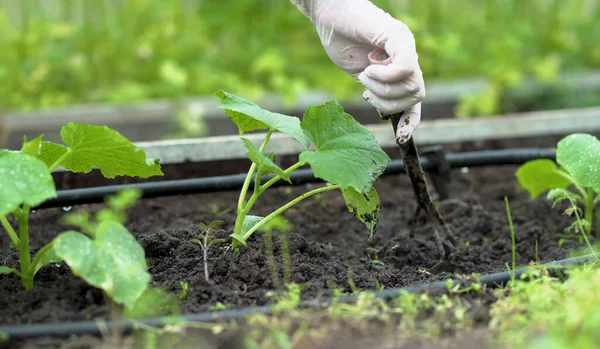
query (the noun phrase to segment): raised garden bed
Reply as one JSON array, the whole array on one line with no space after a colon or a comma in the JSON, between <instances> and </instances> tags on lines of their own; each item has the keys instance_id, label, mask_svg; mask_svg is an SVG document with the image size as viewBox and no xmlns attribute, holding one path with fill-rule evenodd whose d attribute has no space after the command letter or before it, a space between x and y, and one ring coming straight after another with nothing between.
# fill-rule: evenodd
<instances>
[{"instance_id":1,"label":"raised garden bed","mask_svg":"<svg viewBox=\"0 0 600 349\"><path fill-rule=\"evenodd\" d=\"M544 198L531 200L528 193L520 189L514 175L517 165L529 159L523 157L518 160L498 160L503 166L464 162L450 173L448 197L440 201L439 208L461 242L443 263L437 258L430 225L424 220L420 221L414 239L407 236L416 205L408 179L398 173L382 176L374 185L380 194L381 208L376 234L371 242L367 242L368 232L360 221L351 219L344 199L337 193L327 192L301 202L283 213L293 226L288 235L291 282L304 284L301 300L328 300L337 289L348 293L354 289L375 290L382 286L387 289L427 284L466 275L504 272L510 264L514 245L517 266L535 262L545 263L567 258L574 251L586 251L585 242L562 238L563 229L572 223L572 218L561 214ZM261 311L260 306L278 303L277 299L269 296L269 292L278 290L270 274L263 234L254 234L239 253L224 252L215 247L207 251L209 281L205 281L203 250L188 241L200 234L199 223L219 219L225 222L215 234L217 238L228 238L236 218L235 207L239 192L234 185L230 191L142 199L129 212L129 220L125 225L145 250L153 285L161 287L174 294L182 294L182 282L189 286L181 302L182 314L197 314L197 320L219 319L219 315L202 313L225 308L229 310ZM0 275L0 333L7 333L8 347L60 347L66 339L38 339L55 334L97 334L102 331L102 326L89 322L72 326L71 321L110 320L112 314L101 291L74 276L64 263L56 263L39 270L32 290L25 292L18 278ZM40 209L31 215L30 224L32 253L70 227L59 221L66 211L97 211L105 205L97 204L72 206L65 203L63 207ZM489 307L497 299L490 289L496 283L509 281L507 275L494 279L482 293L470 292L458 298L467 305L470 329L484 328L490 320ZM254 214L265 215L289 200L321 184L304 182L300 185L279 187L265 194ZM230 169L208 174L204 164L172 165L172 176L163 180L189 177L189 173L201 173L205 176L243 172L249 163L232 161ZM19 256L6 236L0 235L0 265L18 265ZM189 337L216 347L215 343L237 338L236 332L208 331ZM88 187L85 177L71 177L55 173L59 188ZM70 339L72 345L88 348L102 341L96 337ZM516 236L513 244L506 214L505 195L510 202ZM274 250L279 279L283 278L281 250L275 235ZM541 149L536 157L553 158L551 149ZM433 158L425 156L423 165L432 169ZM333 331L340 334L354 327L342 326ZM478 338L475 333L467 344L477 345ZM437 284L433 294L448 292ZM424 308L421 315L426 318L432 314ZM554 147L554 141L536 146ZM503 145L487 143L489 149ZM382 332L370 332L375 337Z\"/></svg>"}]
</instances>

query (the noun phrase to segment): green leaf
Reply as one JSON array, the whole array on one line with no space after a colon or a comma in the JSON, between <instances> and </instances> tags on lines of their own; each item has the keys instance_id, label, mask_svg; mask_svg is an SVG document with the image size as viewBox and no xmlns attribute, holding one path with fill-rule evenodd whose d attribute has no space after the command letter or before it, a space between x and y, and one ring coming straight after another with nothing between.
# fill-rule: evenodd
<instances>
[{"instance_id":1,"label":"green leaf","mask_svg":"<svg viewBox=\"0 0 600 349\"><path fill-rule=\"evenodd\" d=\"M255 225L261 221L264 217L251 215L246 215L242 226L242 235L246 233L248 231Z\"/></svg>"},{"instance_id":2,"label":"green leaf","mask_svg":"<svg viewBox=\"0 0 600 349\"><path fill-rule=\"evenodd\" d=\"M55 250L52 247L44 251L41 251L37 253L39 254L41 252L43 253L38 261L38 263L35 267L35 269L33 275L34 275L42 268L52 263L57 263L62 261L61 257L58 256Z\"/></svg>"},{"instance_id":3,"label":"green leaf","mask_svg":"<svg viewBox=\"0 0 600 349\"><path fill-rule=\"evenodd\" d=\"M24 137L24 140L23 145L20 151L23 155L24 154L36 157L40 155L41 152L43 135L40 135L40 136L31 141L27 141L27 137Z\"/></svg>"},{"instance_id":4,"label":"green leaf","mask_svg":"<svg viewBox=\"0 0 600 349\"><path fill-rule=\"evenodd\" d=\"M583 187L591 187L596 193L600 193L600 142L596 137L586 134L571 134L558 142L557 153L557 163L568 171L575 180Z\"/></svg>"},{"instance_id":5,"label":"green leaf","mask_svg":"<svg viewBox=\"0 0 600 349\"><path fill-rule=\"evenodd\" d=\"M49 167L60 159L65 153L70 153L59 164L70 171L88 173L95 167L99 168L103 175L107 178L113 178L117 176L132 176L146 178L163 174L160 166L156 160L147 158L144 150L136 146L118 132L105 126L89 125L70 122L61 128L61 136L67 147L65 147L47 142L43 142L41 158Z\"/></svg>"},{"instance_id":6,"label":"green leaf","mask_svg":"<svg viewBox=\"0 0 600 349\"><path fill-rule=\"evenodd\" d=\"M62 145L46 141L45 140L42 144L40 153L38 158L44 162L48 168L52 166L55 162L69 150L68 148Z\"/></svg>"},{"instance_id":7,"label":"green leaf","mask_svg":"<svg viewBox=\"0 0 600 349\"><path fill-rule=\"evenodd\" d=\"M317 146L315 151L305 151L300 154L300 163L305 164L310 164L315 176L333 184L338 184L343 189L351 187L362 194L369 191L372 184L383 171L391 160L384 151L380 148L373 135L350 115L345 113L341 105L334 101L330 101L320 106L312 106L307 109L301 125L309 140Z\"/></svg>"},{"instance_id":8,"label":"green leaf","mask_svg":"<svg viewBox=\"0 0 600 349\"><path fill-rule=\"evenodd\" d=\"M5 215L14 211L22 204L26 204L30 206L36 206L49 199L57 196L53 179L44 163L34 157L28 155L17 153L13 153L0 157L0 215Z\"/></svg>"},{"instance_id":9,"label":"green leaf","mask_svg":"<svg viewBox=\"0 0 600 349\"><path fill-rule=\"evenodd\" d=\"M261 175L259 177L273 173L279 176L291 184L290 175L284 171L272 161L272 158L267 157L262 153L253 145L249 139L241 137L242 141L243 140L248 151L246 154L251 161L257 164L259 171Z\"/></svg>"},{"instance_id":10,"label":"green leaf","mask_svg":"<svg viewBox=\"0 0 600 349\"><path fill-rule=\"evenodd\" d=\"M164 316L177 315L180 309L180 304L177 298L173 295L159 288L149 287L145 291L137 300L134 304L124 309L122 313L125 318L134 319L148 318Z\"/></svg>"},{"instance_id":11,"label":"green leaf","mask_svg":"<svg viewBox=\"0 0 600 349\"><path fill-rule=\"evenodd\" d=\"M214 95L222 99L219 108L224 109L228 115L237 126L240 134L243 134L247 132L262 129L275 129L288 135L300 142L304 149L308 148L310 144L303 131L300 125L300 121L298 118L268 111L261 108L255 104L242 98L226 92L222 90L218 90Z\"/></svg>"},{"instance_id":12,"label":"green leaf","mask_svg":"<svg viewBox=\"0 0 600 349\"><path fill-rule=\"evenodd\" d=\"M17 271L16 269L5 266L0 266L0 275L9 275L16 272Z\"/></svg>"},{"instance_id":13,"label":"green leaf","mask_svg":"<svg viewBox=\"0 0 600 349\"><path fill-rule=\"evenodd\" d=\"M369 240L371 240L375 232L378 219L378 214L380 210L380 201L376 190L372 187L367 194L360 193L352 188L342 189L342 193L349 211L369 228L370 232Z\"/></svg>"},{"instance_id":14,"label":"green leaf","mask_svg":"<svg viewBox=\"0 0 600 349\"><path fill-rule=\"evenodd\" d=\"M73 231L68 231L59 235L53 242L56 253L70 267L74 274L82 278L89 284L105 291L115 302L129 306L133 306L146 289L150 280L150 275L147 271L147 266L143 249L127 229L119 223L109 221L99 224L94 240L81 233Z\"/></svg>"},{"instance_id":15,"label":"green leaf","mask_svg":"<svg viewBox=\"0 0 600 349\"><path fill-rule=\"evenodd\" d=\"M534 199L545 192L551 189L566 188L572 183L559 173L563 171L561 170L554 161L546 159L538 159L536 160L528 161L519 167L515 174L521 186L529 192L531 198Z\"/></svg>"},{"instance_id":16,"label":"green leaf","mask_svg":"<svg viewBox=\"0 0 600 349\"><path fill-rule=\"evenodd\" d=\"M242 227L241 235L239 236L232 234L229 236L231 237L244 246L248 246L247 245L243 237L245 233L264 218L264 217L257 216L251 215L246 215L243 222Z\"/></svg>"}]
</instances>

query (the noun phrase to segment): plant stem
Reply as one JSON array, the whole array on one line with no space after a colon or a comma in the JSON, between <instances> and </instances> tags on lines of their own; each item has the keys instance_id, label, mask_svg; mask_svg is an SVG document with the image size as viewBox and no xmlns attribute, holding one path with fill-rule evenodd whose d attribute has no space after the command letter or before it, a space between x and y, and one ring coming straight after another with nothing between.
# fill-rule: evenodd
<instances>
[{"instance_id":1,"label":"plant stem","mask_svg":"<svg viewBox=\"0 0 600 349\"><path fill-rule=\"evenodd\" d=\"M253 194L245 205L244 207L247 212L249 212L255 203L262 193L275 183L282 178L278 175L277 175L261 186L256 186ZM289 173L296 169L302 165L298 162L287 169L283 172Z\"/></svg>"},{"instance_id":2,"label":"plant stem","mask_svg":"<svg viewBox=\"0 0 600 349\"><path fill-rule=\"evenodd\" d=\"M52 248L52 244L50 243L40 249L35 256L32 262L31 262L29 274L33 276L35 273L35 269L39 263L40 259L43 257L46 252Z\"/></svg>"},{"instance_id":3,"label":"plant stem","mask_svg":"<svg viewBox=\"0 0 600 349\"><path fill-rule=\"evenodd\" d=\"M208 243L208 232L205 232L204 244L203 249L203 253L204 269L205 279L208 283L209 280L208 267L207 257Z\"/></svg>"},{"instance_id":4,"label":"plant stem","mask_svg":"<svg viewBox=\"0 0 600 349\"><path fill-rule=\"evenodd\" d=\"M511 233L512 255L512 274L511 272L513 284L515 280L516 260L516 241L514 225L513 224L511 212L508 198L509 197L505 196L505 202L507 215L510 229Z\"/></svg>"},{"instance_id":5,"label":"plant stem","mask_svg":"<svg viewBox=\"0 0 600 349\"><path fill-rule=\"evenodd\" d=\"M8 220L5 216L0 216L0 221L5 230L6 230L13 245L13 246L18 247L20 244L20 240L15 231L10 224Z\"/></svg>"},{"instance_id":6,"label":"plant stem","mask_svg":"<svg viewBox=\"0 0 600 349\"><path fill-rule=\"evenodd\" d=\"M590 235L592 230L593 223L593 219L594 205L595 207L594 200L594 193L592 189L588 188L587 196L585 204L585 209L584 218L588 224L586 227L586 234Z\"/></svg>"},{"instance_id":7,"label":"plant stem","mask_svg":"<svg viewBox=\"0 0 600 349\"><path fill-rule=\"evenodd\" d=\"M22 278L22 282L25 290L31 290L33 287L33 277L27 272L30 270L31 262L29 251L29 230L28 232L29 223L28 219L29 217L30 207L25 204L20 212L16 216L19 223L20 243L18 248L19 252L21 270L23 274Z\"/></svg>"},{"instance_id":8,"label":"plant stem","mask_svg":"<svg viewBox=\"0 0 600 349\"><path fill-rule=\"evenodd\" d=\"M237 216L234 229L234 235L241 235L241 230L243 226L243 222L248 210L245 206L245 200L250 183L252 179L254 173L257 167L256 163L253 162L250 168L244 183L238 200L237 211ZM269 129L259 149L262 154L271 136L275 129Z\"/></svg>"},{"instance_id":9,"label":"plant stem","mask_svg":"<svg viewBox=\"0 0 600 349\"><path fill-rule=\"evenodd\" d=\"M263 185L261 186L261 190L264 191L281 179L281 177L277 175ZM303 165L299 162L297 162L297 163L291 166L283 172L290 173L294 170L302 166Z\"/></svg>"},{"instance_id":10,"label":"plant stem","mask_svg":"<svg viewBox=\"0 0 600 349\"><path fill-rule=\"evenodd\" d=\"M255 225L244 234L243 239L246 240L256 231L262 226L275 217L282 213L290 207L311 196L322 192L339 189L341 187L338 185L332 185L319 188L313 190L303 194L292 200L286 204L270 214L264 218Z\"/></svg>"},{"instance_id":11,"label":"plant stem","mask_svg":"<svg viewBox=\"0 0 600 349\"><path fill-rule=\"evenodd\" d=\"M49 168L49 172L53 172L65 159L69 157L71 153L70 149L66 149L68 150L56 160Z\"/></svg>"}]
</instances>

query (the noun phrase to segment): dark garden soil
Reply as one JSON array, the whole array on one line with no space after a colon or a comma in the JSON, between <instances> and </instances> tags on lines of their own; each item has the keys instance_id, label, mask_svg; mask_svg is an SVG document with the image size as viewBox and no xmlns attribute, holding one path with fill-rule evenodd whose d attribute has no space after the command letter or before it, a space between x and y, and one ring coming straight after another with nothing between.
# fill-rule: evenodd
<instances>
[{"instance_id":1,"label":"dark garden soil","mask_svg":"<svg viewBox=\"0 0 600 349\"><path fill-rule=\"evenodd\" d=\"M305 284L304 298L329 297L332 286L350 291L348 281L350 277L359 289L375 289L375 278L387 288L404 286L450 278L453 274L486 273L504 271L511 255L511 242L503 200L505 194L510 199L517 233L517 262L522 265L535 260L535 243L539 242L539 258L542 262L565 258L568 245L558 246L558 235L569 222L569 218L552 209L544 199L530 201L525 193L516 191L515 166L472 169L468 173L454 172L451 187L454 196L440 204L440 210L462 242L446 263L439 265L431 237L431 226L423 221L414 240L407 237L409 222L416 207L408 180L403 176L381 177L376 186L381 198L380 222L372 244L367 243L368 231L348 211L339 192L326 192L320 200L307 199L285 213L295 227L288 235L291 255L292 281ZM199 234L198 222L217 219L213 212L216 206L219 210L235 207L237 191L143 200L131 212L128 227L145 248L153 283L175 293L180 293L180 282L189 282L190 290L183 304L183 313L207 311L219 301L230 308L267 304L271 301L265 292L274 288L267 269L263 238L259 233L249 240L249 249L223 254L217 247L210 250L208 263L211 281L204 280L202 254L199 247L187 242ZM17 278L0 276L0 325L82 320L108 316L101 293L73 276L62 263L44 268L36 277L35 289L24 293ZM35 212L30 221L32 253L68 227L59 223L64 209L48 209ZM275 188L264 196L254 214L265 215L316 184L292 188ZM17 266L18 256L10 247L7 239L3 234L0 240L0 265ZM232 211L219 218L227 222L217 236L226 237L232 229L235 217ZM100 204L75 209L98 209ZM280 257L280 250L276 242L275 255ZM377 253L368 253L368 247L376 248Z\"/></svg>"},{"instance_id":2,"label":"dark garden soil","mask_svg":"<svg viewBox=\"0 0 600 349\"><path fill-rule=\"evenodd\" d=\"M350 291L349 279L360 289L375 289L375 278L387 289L442 280L462 274L503 272L511 259L511 237L505 210L504 195L509 197L516 231L517 263L524 266L537 258L542 262L566 258L570 250L582 248L579 242L571 240L559 245L561 234L571 220L542 198L533 201L519 189L514 175L517 165L452 170L451 198L440 202L439 209L461 242L445 263L440 264L432 240L432 227L422 216L415 239L408 238L409 228L416 205L409 181L404 175L381 176L376 185L381 201L381 211L376 235L371 243L367 242L368 230L348 212L342 197L337 191L326 192L319 198L309 198L284 213L294 227L288 235L291 258L291 281L304 284L303 299L329 297L333 287ZM267 292L276 289L268 271L263 234L255 234L238 255L230 251L224 254L218 247L210 248L208 262L210 281L204 280L202 250L187 241L199 235L199 223L218 219L226 222L215 235L226 239L233 228L238 191L225 192L150 199L143 199L130 212L128 227L145 249L153 284L176 294L181 292L180 282L188 282L190 289L182 304L182 313L196 313L210 310L219 302L231 309L273 303ZM73 276L63 263L45 267L37 274L33 291L25 292L16 277L0 276L0 325L32 324L108 318L108 310L101 292ZM70 228L60 223L60 218L69 208L40 210L32 214L30 225L32 254L58 234ZM190 164L179 167L165 167L166 176L161 180L240 173L247 169L246 163L231 163L218 165ZM318 184L273 188L261 197L252 214L266 215L298 195L323 184ZM516 147L551 147L561 137L549 137L542 140L474 143L445 147L449 152ZM84 176L56 175L58 189L131 182L127 179L107 180L91 174ZM482 296L465 294L464 299L479 304L474 311L475 324L485 325L489 319L487 308L494 298L489 291ZM18 254L10 248L6 234L0 234L0 265L18 266ZM279 277L282 277L280 246L274 233L275 248ZM71 210L97 210L103 205L83 205ZM218 218L215 213L226 209L231 210ZM390 149L393 158L399 157ZM536 256L536 241L539 248Z\"/></svg>"}]
</instances>

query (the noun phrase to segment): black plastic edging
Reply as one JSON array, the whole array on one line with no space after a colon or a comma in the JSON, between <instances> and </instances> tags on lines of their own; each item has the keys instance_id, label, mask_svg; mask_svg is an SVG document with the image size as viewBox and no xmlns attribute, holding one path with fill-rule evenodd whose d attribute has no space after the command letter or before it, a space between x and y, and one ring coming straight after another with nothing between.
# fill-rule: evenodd
<instances>
[{"instance_id":1,"label":"black plastic edging","mask_svg":"<svg viewBox=\"0 0 600 349\"><path fill-rule=\"evenodd\" d=\"M8 341L26 340L43 337L66 337L74 335L101 335L103 330L112 330L116 324L107 322L83 321L79 322L9 326L0 327L0 336L6 337ZM178 318L168 317L156 318L134 321L123 321L118 324L120 330L125 333L135 329L137 324L156 327L172 324L191 322L202 322L207 323L240 319L249 315L260 314L273 314L273 306L261 306L234 310L227 310L216 312L208 312L182 316ZM375 293L377 298L389 300L405 292L412 293L442 291L447 289L447 281L436 282L386 290ZM543 264L541 266L547 267L550 275L557 275L559 271L564 271L570 266L582 265L597 258L593 255L585 255ZM488 287L497 287L507 284L512 278L513 272L501 272L492 274L482 275L479 279L479 283ZM324 305L330 303L330 299L313 300L303 304L307 306ZM519 279L523 274L528 272L530 268L520 268L514 272L515 278ZM356 296L346 296L337 301L343 303L350 303L356 300ZM453 285L461 284L460 280L453 279Z\"/></svg>"},{"instance_id":2,"label":"black plastic edging","mask_svg":"<svg viewBox=\"0 0 600 349\"><path fill-rule=\"evenodd\" d=\"M83 204L102 203L107 195L113 195L122 190L132 188L141 189L144 198L151 198L241 189L246 177L246 173L240 174L188 179L163 181L129 184L65 190L59 191L57 198L46 201L34 209L74 206ZM518 165L530 160L543 158L555 160L556 154L553 149L543 148L522 148L518 149L511 149L456 153L443 156L425 154L421 156L421 162L424 170L430 172L439 170L441 160L447 162L451 168L472 167L494 165ZM290 174L292 185L297 185L323 181L315 177L311 169L300 169L294 171ZM402 160L394 160L385 169L383 175L403 173L405 168ZM290 185L283 181L279 181L273 186ZM265 182L270 179L273 175L264 177Z\"/></svg>"}]
</instances>

